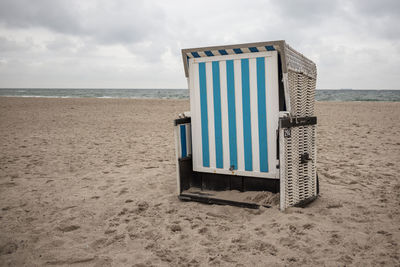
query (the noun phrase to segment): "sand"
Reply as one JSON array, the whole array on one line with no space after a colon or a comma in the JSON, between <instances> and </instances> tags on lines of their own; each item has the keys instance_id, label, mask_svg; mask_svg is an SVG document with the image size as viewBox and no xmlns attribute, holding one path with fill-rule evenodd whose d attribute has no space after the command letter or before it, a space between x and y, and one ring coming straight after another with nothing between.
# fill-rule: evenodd
<instances>
[{"instance_id":1,"label":"sand","mask_svg":"<svg viewBox=\"0 0 400 267\"><path fill-rule=\"evenodd\" d=\"M283 213L275 207L256 210L178 201L176 194L175 156L172 121L177 114L188 109L188 100L152 100L0 98L0 266L32 266L55 265L94 266L260 266L272 265L341 266L347 265L364 266L400 266L400 216L400 103L349 102L345 103L317 103L318 126L318 168L321 190L321 197L306 208L291 208Z\"/></svg>"},{"instance_id":2,"label":"sand","mask_svg":"<svg viewBox=\"0 0 400 267\"><path fill-rule=\"evenodd\" d=\"M280 194L278 193L274 193L266 191L249 191L241 192L237 190L216 191L212 190L205 190L207 189L202 190L197 187L192 187L180 193L185 196L187 195L192 196L199 197L197 196L203 197L205 196L211 199L216 199L225 200L242 203L254 204L258 206L270 207L274 207L279 208Z\"/></svg>"}]
</instances>

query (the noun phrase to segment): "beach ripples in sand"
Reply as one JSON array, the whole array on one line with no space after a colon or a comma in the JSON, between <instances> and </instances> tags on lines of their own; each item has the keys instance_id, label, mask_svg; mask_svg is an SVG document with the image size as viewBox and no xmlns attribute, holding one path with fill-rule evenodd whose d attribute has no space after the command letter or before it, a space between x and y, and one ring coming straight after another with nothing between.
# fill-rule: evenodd
<instances>
[{"instance_id":1,"label":"beach ripples in sand","mask_svg":"<svg viewBox=\"0 0 400 267\"><path fill-rule=\"evenodd\" d=\"M227 206L213 206L190 202L180 202L176 195L176 174L173 129L173 120L177 114L189 109L188 100L51 99L0 98L0 265L46 265L119 266L132 265L141 266L214 265L235 266L264 265L306 265L311 266L332 265L399 265L400 185L399 175L400 149L400 103L317 103L318 129L318 169L321 187L321 197L306 208L291 208L282 214L276 207L251 210Z\"/></svg>"}]
</instances>

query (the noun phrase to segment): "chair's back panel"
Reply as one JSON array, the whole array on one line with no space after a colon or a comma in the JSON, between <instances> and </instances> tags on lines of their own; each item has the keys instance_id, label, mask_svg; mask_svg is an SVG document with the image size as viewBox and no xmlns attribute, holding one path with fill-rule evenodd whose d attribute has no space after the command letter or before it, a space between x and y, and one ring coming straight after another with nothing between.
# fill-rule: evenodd
<instances>
[{"instance_id":1,"label":"chair's back panel","mask_svg":"<svg viewBox=\"0 0 400 267\"><path fill-rule=\"evenodd\" d=\"M277 134L279 114L278 76L277 51L265 51L261 52L233 54L205 57L197 57L189 58L189 81L191 108L193 155L193 167L194 171L262 177L267 178L278 178L277 166Z\"/></svg>"}]
</instances>

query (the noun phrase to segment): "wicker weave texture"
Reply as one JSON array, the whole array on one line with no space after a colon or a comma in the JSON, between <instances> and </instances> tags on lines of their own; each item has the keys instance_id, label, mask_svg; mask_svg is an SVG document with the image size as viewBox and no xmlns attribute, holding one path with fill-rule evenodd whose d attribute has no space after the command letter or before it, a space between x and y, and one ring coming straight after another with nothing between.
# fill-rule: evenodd
<instances>
[{"instance_id":1,"label":"wicker weave texture","mask_svg":"<svg viewBox=\"0 0 400 267\"><path fill-rule=\"evenodd\" d=\"M281 207L286 208L317 195L316 186L316 125L294 127L290 129L291 132L290 137L281 137L284 149L282 157L284 166L281 178L284 178L284 198ZM316 77L317 76L316 67L314 63L287 45L286 44L285 49L288 77L287 90L290 100L290 117L293 119L300 117L314 116ZM303 164L301 161L301 156L307 153L311 159Z\"/></svg>"},{"instance_id":2,"label":"wicker weave texture","mask_svg":"<svg viewBox=\"0 0 400 267\"><path fill-rule=\"evenodd\" d=\"M296 117L313 116L314 114L315 93L316 79L295 71L289 70L288 75L288 82L290 98L290 112L292 117Z\"/></svg>"},{"instance_id":3,"label":"wicker weave texture","mask_svg":"<svg viewBox=\"0 0 400 267\"><path fill-rule=\"evenodd\" d=\"M286 43L285 48L285 53L286 57L287 69L290 70L301 73L309 77L316 79L317 73L316 67L315 63L310 60L303 55L292 48L288 45Z\"/></svg>"},{"instance_id":4,"label":"wicker weave texture","mask_svg":"<svg viewBox=\"0 0 400 267\"><path fill-rule=\"evenodd\" d=\"M285 148L283 152L284 154L285 174L285 189L284 208L292 206L300 202L316 195L316 169L315 165L316 157L316 148L315 143L316 129L315 124L311 126L306 126L291 128L291 137L283 137L284 146ZM301 154L308 153L311 159L311 160L305 163L301 163Z\"/></svg>"}]
</instances>

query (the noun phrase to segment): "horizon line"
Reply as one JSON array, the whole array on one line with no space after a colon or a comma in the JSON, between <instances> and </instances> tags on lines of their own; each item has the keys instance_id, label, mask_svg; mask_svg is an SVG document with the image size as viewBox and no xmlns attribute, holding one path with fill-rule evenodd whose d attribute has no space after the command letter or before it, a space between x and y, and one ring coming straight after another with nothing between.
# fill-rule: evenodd
<instances>
[{"instance_id":1,"label":"horizon line","mask_svg":"<svg viewBox=\"0 0 400 267\"><path fill-rule=\"evenodd\" d=\"M21 89L42 89L51 90L51 89L58 90L83 90L87 89L100 90L189 90L186 88L106 88L98 87L100 88L92 87L0 87L0 91L2 89L22 90ZM357 88L318 88L314 90L336 90L340 91L361 90L385 90L389 91L400 90L400 88L395 89L391 89L383 88L385 89L371 88L361 88L363 89Z\"/></svg>"}]
</instances>

